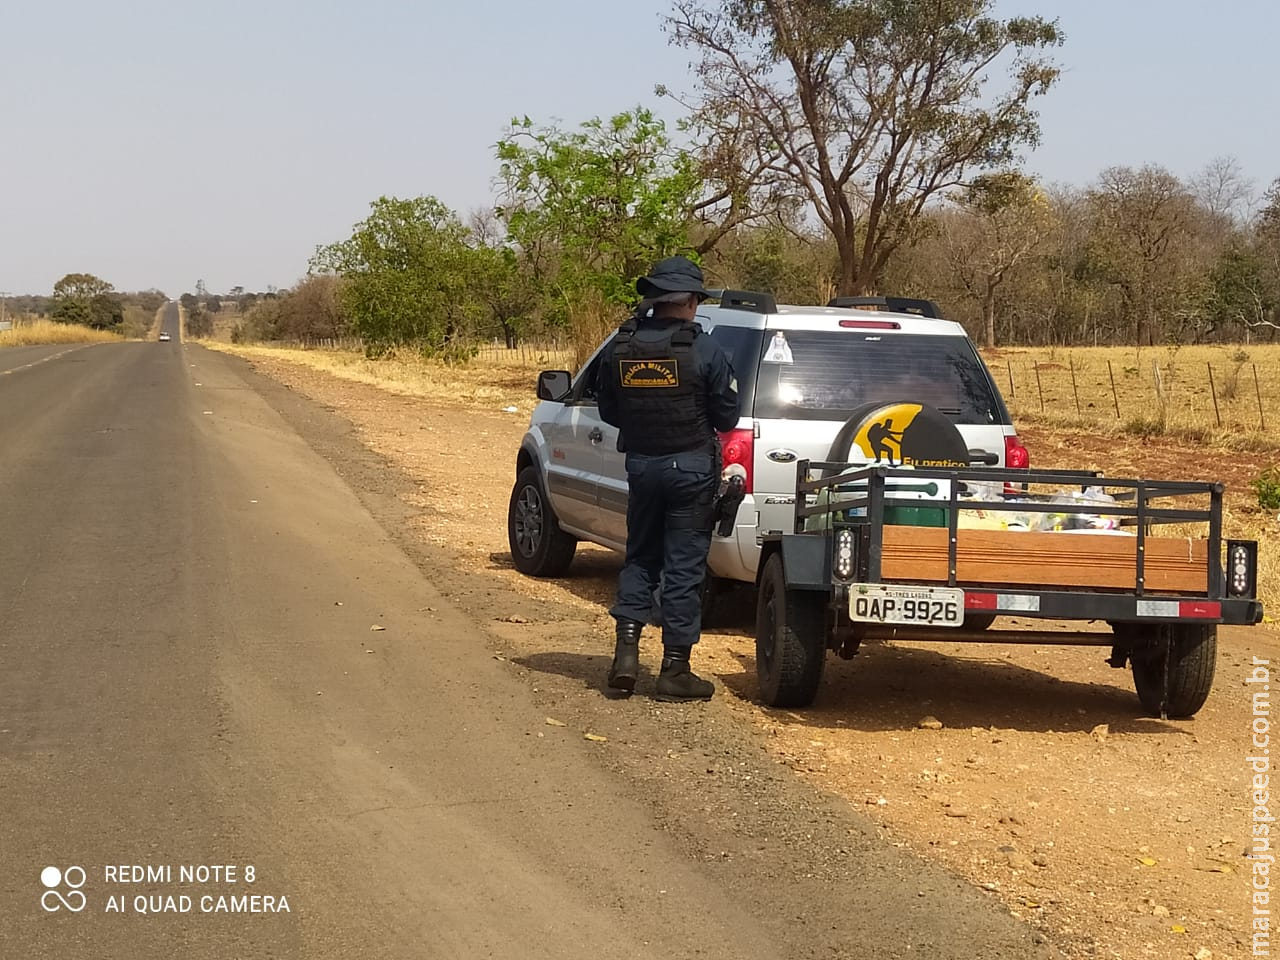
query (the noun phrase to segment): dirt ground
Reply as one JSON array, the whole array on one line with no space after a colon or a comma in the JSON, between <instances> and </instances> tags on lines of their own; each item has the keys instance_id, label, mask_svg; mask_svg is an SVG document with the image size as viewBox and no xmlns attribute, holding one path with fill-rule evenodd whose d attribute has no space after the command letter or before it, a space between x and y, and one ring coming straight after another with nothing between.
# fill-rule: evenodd
<instances>
[{"instance_id":1,"label":"dirt ground","mask_svg":"<svg viewBox=\"0 0 1280 960\"><path fill-rule=\"evenodd\" d=\"M731 623L704 636L696 665L722 688L715 706L734 722L763 732L777 763L867 812L895 842L932 858L1000 899L1071 957L1246 957L1249 895L1244 854L1250 826L1245 759L1250 710L1244 679L1250 657L1280 658L1280 636L1272 626L1222 631L1216 688L1194 721L1167 722L1141 717L1129 674L1106 666L1106 648L898 643L870 646L851 661L830 660L818 704L805 711L770 710L756 704L752 596L731 597ZM505 519L515 456L532 404L532 381L512 413L492 399L459 403L401 395L259 354L251 358L255 368L350 419L361 441L417 481L418 492L406 510L412 533L453 559L453 572L440 586L449 598L490 628L496 653L539 671L571 676L585 701L598 695L613 643L607 611L620 561L609 551L583 545L567 579L535 582L513 570L506 541ZM1038 466L1082 467L1105 463L1112 475L1220 479L1230 486L1227 534L1250 535L1274 520L1248 504L1246 482L1268 464L1258 455L1212 452L1153 440L1116 449L1112 440L1035 428L1021 432ZM657 664L657 639L645 636L645 661Z\"/></svg>"}]
</instances>

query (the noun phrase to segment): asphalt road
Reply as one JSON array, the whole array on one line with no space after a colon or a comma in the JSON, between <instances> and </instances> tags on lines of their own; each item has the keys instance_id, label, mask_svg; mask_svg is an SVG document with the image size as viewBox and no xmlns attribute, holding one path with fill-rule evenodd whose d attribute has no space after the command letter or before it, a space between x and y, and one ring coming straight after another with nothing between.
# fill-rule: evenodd
<instances>
[{"instance_id":1,"label":"asphalt road","mask_svg":"<svg viewBox=\"0 0 1280 960\"><path fill-rule=\"evenodd\" d=\"M0 351L0 376L11 375L63 356L70 352L83 349L84 345L36 345L6 348Z\"/></svg>"},{"instance_id":2,"label":"asphalt road","mask_svg":"<svg viewBox=\"0 0 1280 960\"><path fill-rule=\"evenodd\" d=\"M546 725L523 684L489 653L483 632L439 595L422 569L297 425L330 423L330 414L268 391L232 359L176 341L0 351L0 956L25 958L458 957L539 958L1040 957L1029 930L963 884L869 837L864 825L819 798L793 822L755 825L763 837L851 836L849 862L814 873L801 840L789 841L770 871L695 858L634 786L592 759L593 744ZM743 817L769 805L743 795ZM691 815L680 829L704 829Z\"/></svg>"}]
</instances>

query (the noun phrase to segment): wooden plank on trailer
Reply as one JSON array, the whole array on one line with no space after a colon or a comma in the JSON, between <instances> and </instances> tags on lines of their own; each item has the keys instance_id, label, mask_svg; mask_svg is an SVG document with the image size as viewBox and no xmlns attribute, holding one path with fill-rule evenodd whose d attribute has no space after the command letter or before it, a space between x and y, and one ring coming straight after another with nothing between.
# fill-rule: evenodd
<instances>
[{"instance_id":1,"label":"wooden plank on trailer","mask_svg":"<svg viewBox=\"0 0 1280 960\"><path fill-rule=\"evenodd\" d=\"M1137 537L1119 535L960 529L957 535L957 579L960 583L1119 589L1135 589ZM885 580L948 581L947 538L946 528L885 525L882 573ZM1145 591L1204 594L1208 585L1208 543L1205 539L1146 537Z\"/></svg>"}]
</instances>

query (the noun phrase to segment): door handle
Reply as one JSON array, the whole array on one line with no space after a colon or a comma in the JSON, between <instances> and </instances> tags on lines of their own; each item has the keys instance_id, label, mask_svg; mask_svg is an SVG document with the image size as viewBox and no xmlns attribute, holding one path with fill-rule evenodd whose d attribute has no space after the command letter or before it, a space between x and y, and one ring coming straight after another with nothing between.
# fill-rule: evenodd
<instances>
[{"instance_id":1,"label":"door handle","mask_svg":"<svg viewBox=\"0 0 1280 960\"><path fill-rule=\"evenodd\" d=\"M602 442L604 437L603 433L600 428L596 427L591 430L588 435L590 441L594 444Z\"/></svg>"}]
</instances>

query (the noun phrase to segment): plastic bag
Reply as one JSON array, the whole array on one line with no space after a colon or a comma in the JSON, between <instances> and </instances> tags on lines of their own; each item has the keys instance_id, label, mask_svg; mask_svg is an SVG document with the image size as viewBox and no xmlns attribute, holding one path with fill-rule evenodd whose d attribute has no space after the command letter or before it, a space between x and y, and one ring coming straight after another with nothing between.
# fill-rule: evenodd
<instances>
[{"instance_id":1,"label":"plastic bag","mask_svg":"<svg viewBox=\"0 0 1280 960\"><path fill-rule=\"evenodd\" d=\"M1039 515L1030 529L1042 531L1113 530L1118 527L1118 517L1083 513L1044 512ZM1093 504L1101 506L1113 506L1118 502L1098 486L1092 486L1083 491L1074 491L1056 494L1049 499L1050 504L1068 504L1072 505Z\"/></svg>"}]
</instances>

